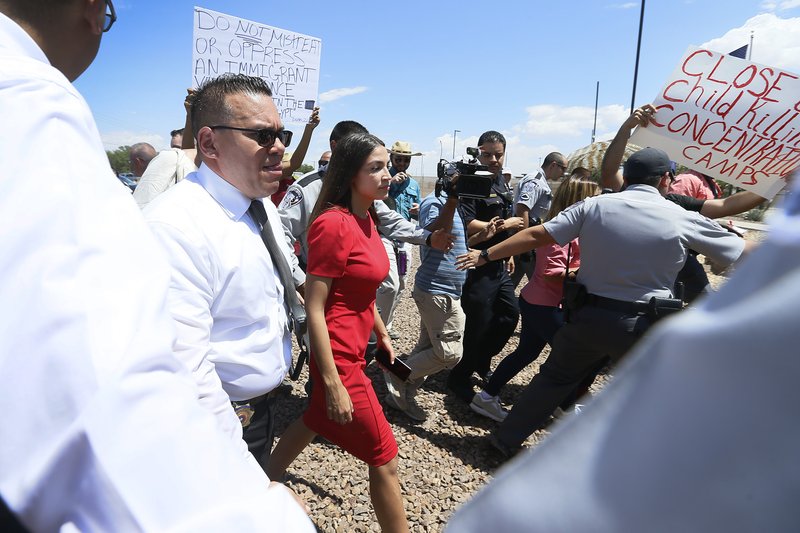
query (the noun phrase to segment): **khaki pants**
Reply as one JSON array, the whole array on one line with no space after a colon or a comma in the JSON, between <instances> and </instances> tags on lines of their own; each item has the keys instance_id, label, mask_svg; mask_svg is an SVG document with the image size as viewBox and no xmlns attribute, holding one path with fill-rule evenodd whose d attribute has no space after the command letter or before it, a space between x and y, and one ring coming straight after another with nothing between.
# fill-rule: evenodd
<instances>
[{"instance_id":1,"label":"khaki pants","mask_svg":"<svg viewBox=\"0 0 800 533\"><path fill-rule=\"evenodd\" d=\"M396 258L392 241L382 236L382 241L386 250L390 266L389 272L377 290L376 297L376 306L387 331L391 331L394 313L402 289L401 280L397 270Z\"/></svg>"},{"instance_id":2,"label":"khaki pants","mask_svg":"<svg viewBox=\"0 0 800 533\"><path fill-rule=\"evenodd\" d=\"M463 337L465 322L465 317L459 299L446 295L430 294L414 288L412 295L418 308L421 319L420 336L416 346L405 362L413 369L408 380L411 385L421 383L425 377L455 366L462 357L463 349Z\"/></svg>"}]
</instances>

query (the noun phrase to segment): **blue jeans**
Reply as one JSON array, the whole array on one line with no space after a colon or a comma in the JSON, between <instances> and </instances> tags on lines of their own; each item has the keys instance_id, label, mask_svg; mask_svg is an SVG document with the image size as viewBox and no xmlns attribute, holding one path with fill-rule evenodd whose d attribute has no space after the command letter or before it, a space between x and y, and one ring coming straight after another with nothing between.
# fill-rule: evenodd
<instances>
[{"instance_id":1,"label":"blue jeans","mask_svg":"<svg viewBox=\"0 0 800 533\"><path fill-rule=\"evenodd\" d=\"M545 345L551 343L556 333L564 323L562 310L557 307L546 306L531 304L520 297L519 304L522 321L519 345L516 350L503 359L497 367L485 388L486 392L494 396L498 395L502 387L506 384L528 365L538 358Z\"/></svg>"}]
</instances>

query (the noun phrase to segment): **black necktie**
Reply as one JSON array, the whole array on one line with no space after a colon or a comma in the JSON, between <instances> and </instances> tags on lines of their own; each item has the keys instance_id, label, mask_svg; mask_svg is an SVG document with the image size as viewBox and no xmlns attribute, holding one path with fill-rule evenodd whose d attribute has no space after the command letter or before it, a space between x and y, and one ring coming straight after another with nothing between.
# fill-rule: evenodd
<instances>
[{"instance_id":1,"label":"black necktie","mask_svg":"<svg viewBox=\"0 0 800 533\"><path fill-rule=\"evenodd\" d=\"M248 213L259 228L262 240L266 246L272 261L278 272L280 280L284 288L284 298L290 314L289 318L290 326L295 332L301 352L296 365L291 374L293 379L297 379L307 354L305 343L303 337L306 330L305 317L305 311L297 296L290 267L276 240L273 232L268 223L268 219L262 200L253 200L250 205Z\"/></svg>"}]
</instances>

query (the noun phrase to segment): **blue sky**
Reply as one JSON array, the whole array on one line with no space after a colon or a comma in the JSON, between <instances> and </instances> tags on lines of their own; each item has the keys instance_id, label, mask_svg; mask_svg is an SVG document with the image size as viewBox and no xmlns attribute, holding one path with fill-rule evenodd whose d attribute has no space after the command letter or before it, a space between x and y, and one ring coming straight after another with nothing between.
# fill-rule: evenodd
<instances>
[{"instance_id":1,"label":"blue sky","mask_svg":"<svg viewBox=\"0 0 800 533\"><path fill-rule=\"evenodd\" d=\"M457 129L455 148L458 157L487 129L499 130L508 137L507 165L516 175L536 170L542 156L556 149L566 154L591 142L596 82L600 81L598 139L610 138L629 111L640 7L640 2L592 0L479 2L475 1L335 2L303 2L281 3L251 0L115 0L119 20L104 38L97 60L75 84L93 109L106 149L145 140L159 149L168 146L168 131L183 125L183 97L191 83L193 10L195 5L322 39L320 78L321 125L316 130L306 160L310 164L327 148L329 131L338 120L356 119L389 144L397 140L409 141L425 158L415 158L409 171L416 175L433 175L441 152L449 160L453 151L453 131ZM749 42L751 30L755 31L752 61L800 73L800 0L650 0L646 5L636 102L638 106L653 99L689 45L703 45L725 53ZM291 125L298 140L303 126Z\"/></svg>"}]
</instances>

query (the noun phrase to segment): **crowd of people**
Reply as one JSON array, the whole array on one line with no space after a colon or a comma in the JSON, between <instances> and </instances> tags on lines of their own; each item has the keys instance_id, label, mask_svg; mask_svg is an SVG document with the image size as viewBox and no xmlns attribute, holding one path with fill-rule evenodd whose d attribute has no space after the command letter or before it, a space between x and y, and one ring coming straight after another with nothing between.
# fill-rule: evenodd
<instances>
[{"instance_id":1,"label":"crowd of people","mask_svg":"<svg viewBox=\"0 0 800 533\"><path fill-rule=\"evenodd\" d=\"M387 145L355 120L336 123L316 170L296 180L291 176L305 158L321 113L315 108L294 153L267 83L255 76L225 75L208 81L186 96L186 127L172 130L170 148L159 153L146 142L130 147L131 169L140 180L132 199L113 178L88 107L71 83L89 66L117 16L111 0L0 0L0 112L21 128L7 143L3 221L26 220L19 232L3 241L1 300L23 307L5 313L0 338L0 404L9 418L0 449L0 524L7 528L102 530L220 529L310 531L314 528L297 496L280 483L298 455L319 435L367 464L372 504L382 531L408 531L398 470L398 445L383 410L383 404L420 423L429 416L416 400L427 377L447 371L447 391L474 411L499 423L486 441L504 460L516 455L533 432L575 408L603 367L621 362L655 323L683 309L710 288L698 253L722 270L748 254L754 245L711 219L749 210L765 199L747 191L724 197L714 180L695 171L678 175L668 153L650 146L622 159L632 129L647 126L657 112L651 104L640 107L621 126L598 169L583 168L556 151L512 187L503 166L507 139L493 129L479 136L477 157L490 183L487 194L462 194L457 173L425 197L408 169L415 153L407 141ZM298 375L306 348L310 348L307 407L273 446L275 413L283 405L278 387L290 375ZM420 259L411 292L421 320L416 347L405 357L394 350L393 314L407 286L415 245ZM549 345L552 352L509 411L499 400L500 390ZM374 360L383 367L387 393L382 403L364 368ZM70 178L44 196L34 178L56 170ZM71 145L70 160L42 158L40 150ZM497 362L521 318L518 348ZM138 274L121 284L115 274L123 267ZM293 360L293 335L302 355Z\"/></svg>"}]
</instances>

